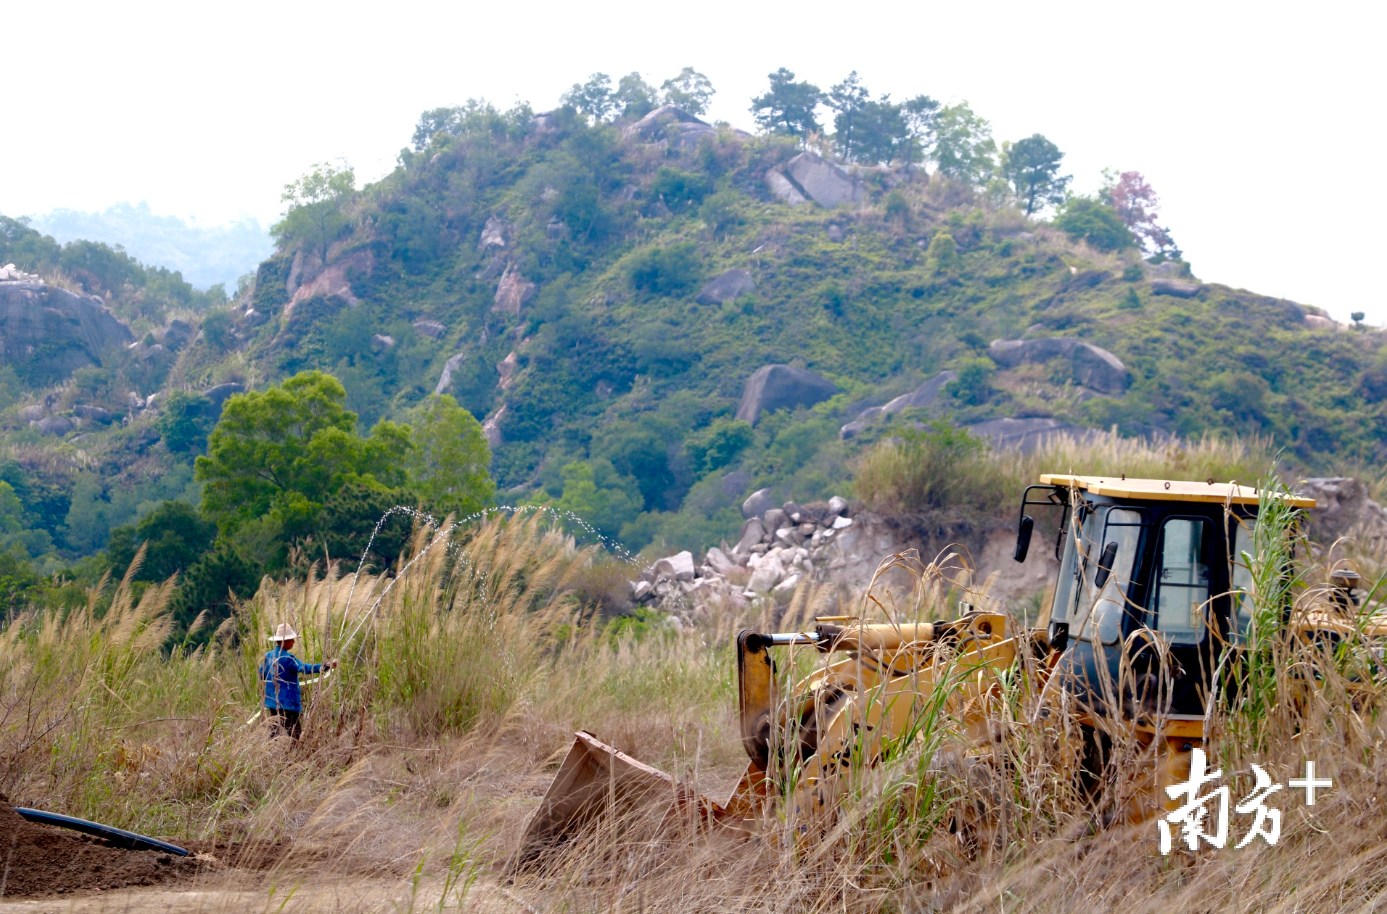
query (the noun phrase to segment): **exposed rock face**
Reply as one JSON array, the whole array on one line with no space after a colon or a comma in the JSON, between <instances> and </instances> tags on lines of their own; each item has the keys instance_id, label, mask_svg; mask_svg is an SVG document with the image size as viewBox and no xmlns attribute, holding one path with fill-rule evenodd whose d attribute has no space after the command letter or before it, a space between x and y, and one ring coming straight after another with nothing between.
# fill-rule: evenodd
<instances>
[{"instance_id":1,"label":"exposed rock face","mask_svg":"<svg viewBox=\"0 0 1387 914\"><path fill-rule=\"evenodd\" d=\"M515 314L519 314L522 307L532 299L536 291L536 285L524 279L514 268L508 268L502 276L498 285L494 300L494 310Z\"/></svg>"},{"instance_id":2,"label":"exposed rock face","mask_svg":"<svg viewBox=\"0 0 1387 914\"><path fill-rule=\"evenodd\" d=\"M162 336L162 344L172 351L178 351L194 338L194 330L191 324L183 320L175 319L164 329Z\"/></svg>"},{"instance_id":3,"label":"exposed rock face","mask_svg":"<svg viewBox=\"0 0 1387 914\"><path fill-rule=\"evenodd\" d=\"M1184 298L1190 298L1197 294L1200 287L1195 283L1174 279L1154 278L1149 281L1153 294L1167 295Z\"/></svg>"},{"instance_id":4,"label":"exposed rock face","mask_svg":"<svg viewBox=\"0 0 1387 914\"><path fill-rule=\"evenodd\" d=\"M1341 537L1350 537L1364 550L1377 554L1387 542L1387 510L1371 499L1365 484L1356 478L1347 477L1308 478L1295 487L1299 494L1314 498L1317 502L1317 508L1309 512L1311 538L1327 548Z\"/></svg>"},{"instance_id":5,"label":"exposed rock face","mask_svg":"<svg viewBox=\"0 0 1387 914\"><path fill-rule=\"evenodd\" d=\"M1113 395L1122 394L1129 382L1129 375L1123 363L1109 351L1074 338L1064 337L1050 337L1037 339L993 341L989 349L989 355L995 363L1004 368L1012 368L1025 363L1040 363L1061 357L1070 358L1073 379L1078 383L1103 393Z\"/></svg>"},{"instance_id":6,"label":"exposed rock face","mask_svg":"<svg viewBox=\"0 0 1387 914\"><path fill-rule=\"evenodd\" d=\"M241 383L229 382L208 389L202 392L203 397L219 409L229 397L235 394L242 393L245 389Z\"/></svg>"},{"instance_id":7,"label":"exposed rock face","mask_svg":"<svg viewBox=\"0 0 1387 914\"><path fill-rule=\"evenodd\" d=\"M994 449L1014 449L1028 454L1056 438L1063 437L1083 439L1102 434L1097 430L1069 424L1053 418L998 418L965 425L966 429L977 436L990 441Z\"/></svg>"},{"instance_id":8,"label":"exposed rock face","mask_svg":"<svg viewBox=\"0 0 1387 914\"><path fill-rule=\"evenodd\" d=\"M429 319L421 319L414 322L412 325L416 332L431 339L439 340L446 332L446 326L437 321Z\"/></svg>"},{"instance_id":9,"label":"exposed rock face","mask_svg":"<svg viewBox=\"0 0 1387 914\"><path fill-rule=\"evenodd\" d=\"M453 372L457 370L466 355L465 351L450 357L445 363L434 392L435 396L447 393L451 384Z\"/></svg>"},{"instance_id":10,"label":"exposed rock face","mask_svg":"<svg viewBox=\"0 0 1387 914\"><path fill-rule=\"evenodd\" d=\"M1325 329L1334 330L1342 329L1340 325L1332 319L1316 314L1306 314L1303 318L1303 323L1307 328L1315 330L1321 330Z\"/></svg>"},{"instance_id":11,"label":"exposed rock face","mask_svg":"<svg viewBox=\"0 0 1387 914\"><path fill-rule=\"evenodd\" d=\"M957 373L947 369L921 385L915 391L895 398L882 406L868 408L859 413L853 421L840 428L840 438L845 439L854 437L873 419L879 416L895 413L907 408L924 408L935 402L946 383L957 379Z\"/></svg>"},{"instance_id":12,"label":"exposed rock face","mask_svg":"<svg viewBox=\"0 0 1387 914\"><path fill-rule=\"evenodd\" d=\"M805 197L825 207L832 207L861 201L863 192L863 181L836 164L826 160L811 151L794 156L784 167L784 174Z\"/></svg>"},{"instance_id":13,"label":"exposed rock face","mask_svg":"<svg viewBox=\"0 0 1387 914\"><path fill-rule=\"evenodd\" d=\"M519 364L517 351L513 350L496 366L499 377L499 387L503 390L508 390L513 386L517 369Z\"/></svg>"},{"instance_id":14,"label":"exposed rock face","mask_svg":"<svg viewBox=\"0 0 1387 914\"><path fill-rule=\"evenodd\" d=\"M100 363L102 352L117 346L128 346L133 338L130 329L113 315L98 297L83 295L35 281L0 281L0 357L10 363L34 362L39 373L56 377L65 377L77 369Z\"/></svg>"},{"instance_id":15,"label":"exposed rock face","mask_svg":"<svg viewBox=\"0 0 1387 914\"><path fill-rule=\"evenodd\" d=\"M15 264L9 263L0 268L0 282L13 281L40 281L39 275L27 273L18 269Z\"/></svg>"},{"instance_id":16,"label":"exposed rock face","mask_svg":"<svg viewBox=\"0 0 1387 914\"><path fill-rule=\"evenodd\" d=\"M759 369L748 378L736 415L737 419L755 424L762 412L816 404L831 397L838 392L836 386L813 372L785 365L767 365Z\"/></svg>"},{"instance_id":17,"label":"exposed rock face","mask_svg":"<svg viewBox=\"0 0 1387 914\"><path fill-rule=\"evenodd\" d=\"M703 305L721 304L733 300L755 288L755 283L752 277L747 271L740 269L731 269L705 284L694 300Z\"/></svg>"},{"instance_id":18,"label":"exposed rock face","mask_svg":"<svg viewBox=\"0 0 1387 914\"><path fill-rule=\"evenodd\" d=\"M390 334L374 334L371 339L371 349L379 354L390 350L396 345L396 340Z\"/></svg>"},{"instance_id":19,"label":"exposed rock face","mask_svg":"<svg viewBox=\"0 0 1387 914\"><path fill-rule=\"evenodd\" d=\"M507 245L508 227L500 217L492 215L487 221L481 233L477 248L478 252L485 252L490 248L504 249Z\"/></svg>"},{"instance_id":20,"label":"exposed rock face","mask_svg":"<svg viewBox=\"0 0 1387 914\"><path fill-rule=\"evenodd\" d=\"M506 408L504 405L482 423L482 431L490 447L494 449L500 446L503 442L503 437L500 428L500 424L506 412Z\"/></svg>"},{"instance_id":21,"label":"exposed rock face","mask_svg":"<svg viewBox=\"0 0 1387 914\"><path fill-rule=\"evenodd\" d=\"M627 128L626 135L647 142L669 141L673 145L682 148L696 146L702 138L716 136L717 129L693 115L673 105L664 105L651 112L634 124Z\"/></svg>"},{"instance_id":22,"label":"exposed rock face","mask_svg":"<svg viewBox=\"0 0 1387 914\"><path fill-rule=\"evenodd\" d=\"M805 196L795 185L792 181L779 171L773 170L767 172L765 180L768 188L773 196L780 201L793 206L804 204L809 202ZM841 229L839 229L840 239L841 241Z\"/></svg>"},{"instance_id":23,"label":"exposed rock face","mask_svg":"<svg viewBox=\"0 0 1387 914\"><path fill-rule=\"evenodd\" d=\"M360 303L352 291L348 273L354 270L369 274L374 262L369 251L358 251L350 256L331 264L310 280L299 286L293 294L286 311L298 304L309 299L321 296L337 296L353 307Z\"/></svg>"}]
</instances>

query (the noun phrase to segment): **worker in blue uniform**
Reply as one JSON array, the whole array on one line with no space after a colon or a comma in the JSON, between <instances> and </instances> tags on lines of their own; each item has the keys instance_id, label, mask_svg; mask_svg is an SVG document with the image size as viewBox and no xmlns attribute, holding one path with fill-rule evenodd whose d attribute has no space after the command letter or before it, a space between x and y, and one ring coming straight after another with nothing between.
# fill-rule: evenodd
<instances>
[{"instance_id":1,"label":"worker in blue uniform","mask_svg":"<svg viewBox=\"0 0 1387 914\"><path fill-rule=\"evenodd\" d=\"M302 730L302 703L299 680L299 674L315 674L325 669L335 669L339 661L333 660L317 664L303 662L292 654L298 635L288 623L280 623L270 641L275 645L264 657L259 668L259 678L264 684L264 700L267 717L277 722L280 730L288 734L296 741L300 738Z\"/></svg>"}]
</instances>

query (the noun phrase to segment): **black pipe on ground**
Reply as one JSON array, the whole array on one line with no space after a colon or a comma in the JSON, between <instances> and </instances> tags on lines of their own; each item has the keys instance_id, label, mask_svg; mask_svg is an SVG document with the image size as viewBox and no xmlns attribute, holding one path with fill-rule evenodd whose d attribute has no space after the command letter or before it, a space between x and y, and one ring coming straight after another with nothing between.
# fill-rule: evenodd
<instances>
[{"instance_id":1,"label":"black pipe on ground","mask_svg":"<svg viewBox=\"0 0 1387 914\"><path fill-rule=\"evenodd\" d=\"M192 855L188 850L166 842L113 827L70 816L28 808L14 807L14 811L27 820L34 822L73 830L105 839L120 847L131 850L156 850L184 857Z\"/></svg>"}]
</instances>

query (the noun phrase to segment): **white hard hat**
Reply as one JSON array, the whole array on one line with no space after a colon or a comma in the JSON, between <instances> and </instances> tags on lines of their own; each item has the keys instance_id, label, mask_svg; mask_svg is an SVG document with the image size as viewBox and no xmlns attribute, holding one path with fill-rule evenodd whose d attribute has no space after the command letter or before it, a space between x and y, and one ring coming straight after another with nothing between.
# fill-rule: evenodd
<instances>
[{"instance_id":1,"label":"white hard hat","mask_svg":"<svg viewBox=\"0 0 1387 914\"><path fill-rule=\"evenodd\" d=\"M289 623L280 623L269 640L275 643L292 640L297 640L297 635Z\"/></svg>"}]
</instances>

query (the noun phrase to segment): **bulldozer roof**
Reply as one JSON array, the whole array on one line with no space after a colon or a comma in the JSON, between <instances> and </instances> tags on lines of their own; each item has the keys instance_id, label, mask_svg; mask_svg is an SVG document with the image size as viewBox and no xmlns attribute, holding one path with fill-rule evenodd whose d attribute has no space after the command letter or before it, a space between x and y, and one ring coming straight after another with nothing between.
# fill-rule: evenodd
<instances>
[{"instance_id":1,"label":"bulldozer roof","mask_svg":"<svg viewBox=\"0 0 1387 914\"><path fill-rule=\"evenodd\" d=\"M1244 505L1256 505L1259 501L1258 489L1233 483L1223 483L1154 479L1117 479L1104 477L1063 474L1045 474L1040 477L1041 484L1083 489L1095 495L1148 500L1239 504ZM1312 509L1318 505L1312 497L1285 496L1292 507Z\"/></svg>"}]
</instances>

